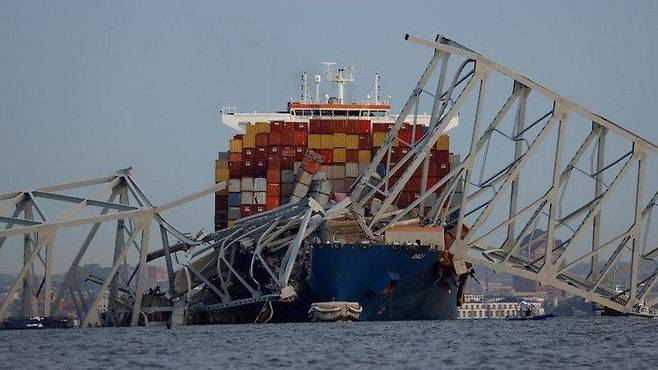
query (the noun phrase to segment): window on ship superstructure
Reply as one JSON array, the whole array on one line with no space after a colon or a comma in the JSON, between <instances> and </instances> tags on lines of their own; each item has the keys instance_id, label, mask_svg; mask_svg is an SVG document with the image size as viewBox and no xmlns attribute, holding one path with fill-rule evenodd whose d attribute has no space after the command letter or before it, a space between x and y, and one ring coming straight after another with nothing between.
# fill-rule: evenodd
<instances>
[{"instance_id":1,"label":"window on ship superstructure","mask_svg":"<svg viewBox=\"0 0 658 370\"><path fill-rule=\"evenodd\" d=\"M352 110L348 111L348 116L351 117L358 117L360 115L360 111L356 110Z\"/></svg>"},{"instance_id":2,"label":"window on ship superstructure","mask_svg":"<svg viewBox=\"0 0 658 370\"><path fill-rule=\"evenodd\" d=\"M323 117L331 117L332 115L332 111L330 110L320 110L320 115Z\"/></svg>"},{"instance_id":3,"label":"window on ship superstructure","mask_svg":"<svg viewBox=\"0 0 658 370\"><path fill-rule=\"evenodd\" d=\"M312 113L313 116L320 116L320 111L318 110L313 110Z\"/></svg>"},{"instance_id":4,"label":"window on ship superstructure","mask_svg":"<svg viewBox=\"0 0 658 370\"><path fill-rule=\"evenodd\" d=\"M312 111L310 110L302 110L302 116L310 116L312 115Z\"/></svg>"},{"instance_id":5,"label":"window on ship superstructure","mask_svg":"<svg viewBox=\"0 0 658 370\"><path fill-rule=\"evenodd\" d=\"M335 116L347 116L347 111L343 110L335 110L333 111L334 115Z\"/></svg>"}]
</instances>

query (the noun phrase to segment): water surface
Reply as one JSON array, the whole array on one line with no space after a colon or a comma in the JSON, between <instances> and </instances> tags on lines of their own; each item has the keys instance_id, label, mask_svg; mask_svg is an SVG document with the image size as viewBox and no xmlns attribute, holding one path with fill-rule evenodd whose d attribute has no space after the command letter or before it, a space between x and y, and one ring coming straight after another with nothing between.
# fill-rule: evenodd
<instances>
[{"instance_id":1,"label":"water surface","mask_svg":"<svg viewBox=\"0 0 658 370\"><path fill-rule=\"evenodd\" d=\"M300 369L313 368L470 368L542 368L559 367L634 368L658 368L658 320L625 318L557 318L539 322L512 322L489 320L279 324L177 327L170 330L163 328L119 328L28 331L0 331L0 368L47 368L60 369L83 368L241 368L283 367Z\"/></svg>"}]
</instances>

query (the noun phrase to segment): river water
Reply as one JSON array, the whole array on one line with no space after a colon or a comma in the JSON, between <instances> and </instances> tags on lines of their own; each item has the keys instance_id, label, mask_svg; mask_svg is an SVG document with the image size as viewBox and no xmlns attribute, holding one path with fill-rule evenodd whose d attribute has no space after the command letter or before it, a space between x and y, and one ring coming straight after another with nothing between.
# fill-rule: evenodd
<instances>
[{"instance_id":1,"label":"river water","mask_svg":"<svg viewBox=\"0 0 658 370\"><path fill-rule=\"evenodd\" d=\"M0 368L54 369L88 368L244 368L281 367L302 369L313 368L405 368L459 368L470 369L578 367L613 368L658 368L658 320L630 318L559 318L534 322L517 322L486 320L278 324L176 327L169 330L163 327L86 329L27 331L0 331Z\"/></svg>"}]
</instances>

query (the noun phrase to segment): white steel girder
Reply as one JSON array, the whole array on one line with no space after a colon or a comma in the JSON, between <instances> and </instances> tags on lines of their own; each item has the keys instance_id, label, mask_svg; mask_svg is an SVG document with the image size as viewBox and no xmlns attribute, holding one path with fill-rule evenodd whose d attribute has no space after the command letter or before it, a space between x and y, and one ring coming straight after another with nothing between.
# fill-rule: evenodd
<instances>
[{"instance_id":1,"label":"white steel girder","mask_svg":"<svg viewBox=\"0 0 658 370\"><path fill-rule=\"evenodd\" d=\"M165 259L171 264L168 240L169 235L188 247L201 243L196 239L181 233L169 225L159 214L175 207L225 188L227 184L221 183L159 207L153 206L133 179L131 169L123 169L106 176L9 193L0 194L0 253L11 238L23 238L26 246L22 268L0 308L0 322L6 318L14 297L19 291L23 302L36 302L38 298L43 304L41 310L34 306L22 310L21 315L57 316L60 303L69 293L75 304L82 327L115 324L114 312L108 311L118 307L118 270L127 262L125 258L133 245L138 251L138 260L134 262L136 281L122 281L122 291L127 292L132 305L130 325L135 326L143 313L141 303L147 281L147 258L149 250L149 232L152 225L160 226ZM98 240L97 231L105 224L115 224L119 227L113 244L117 246L110 274L101 278L101 288L84 292L79 287L78 266L92 245L106 246L107 240ZM90 227L68 269L63 283L56 294L52 295L52 270L55 248L68 248L72 241L67 239L56 243L56 236L64 230L71 229L82 230L86 225ZM115 290L111 294L106 321L101 323L97 307L104 298L111 284ZM40 285L35 279L33 264L39 261L44 265ZM43 204L46 198L57 215L51 218L46 217ZM92 195L71 195L71 193L86 194L93 190ZM128 194L132 195L133 205L129 204ZM169 270L170 283L173 283L171 268ZM34 213L39 215L40 220L35 220ZM46 253L45 260L42 256L43 249ZM121 202L114 202L119 195Z\"/></svg>"},{"instance_id":2,"label":"white steel girder","mask_svg":"<svg viewBox=\"0 0 658 370\"><path fill-rule=\"evenodd\" d=\"M517 73L449 39L438 36L434 42L407 35L406 40L433 49L434 55L384 142L366 171L357 181L350 195L353 213L364 215L368 227L374 235L382 235L390 225L419 216L425 223L470 230L463 237L458 235L450 250L455 256L499 272L508 273L554 287L621 312L635 312L658 304L656 226L650 219L658 193L655 175L658 147L649 141L594 113ZM449 174L432 186L427 185L427 161L429 152L452 118L459 114L461 129L473 128L461 160L453 162ZM407 145L408 153L396 163L391 163L390 154L401 127L410 112L417 110L422 93L430 96L432 111L428 132L422 139ZM422 168L420 197L406 207L395 206L409 179ZM506 101L492 110L484 107L499 91L491 91L490 81L502 81L512 90ZM430 94L424 89L438 69L436 94ZM515 105L516 111L507 134L502 124ZM583 156L589 152L592 157L591 171L582 170ZM511 155L502 158L499 154L487 162L490 149L500 153L508 148ZM454 77L445 76L448 60L455 61ZM494 136L503 137L509 143L490 145ZM620 233L611 231L615 225L629 223ZM374 197L385 197L367 212ZM591 191L581 183L592 180ZM428 201L436 202L429 211L425 210ZM571 180L574 172L586 179ZM563 207L572 210L566 217L562 215ZM543 174L533 179L534 173L543 168ZM574 152L567 149L574 144L580 144ZM620 208L627 208L628 216L624 217ZM531 109L545 114L530 115ZM471 108L465 108L469 101L474 103ZM484 173L493 174L485 179Z\"/></svg>"}]
</instances>

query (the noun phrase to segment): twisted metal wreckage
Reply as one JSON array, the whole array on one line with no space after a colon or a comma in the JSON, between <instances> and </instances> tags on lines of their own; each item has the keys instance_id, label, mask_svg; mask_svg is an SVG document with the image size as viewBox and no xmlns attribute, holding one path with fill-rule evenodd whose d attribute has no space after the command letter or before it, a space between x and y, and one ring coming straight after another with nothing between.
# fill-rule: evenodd
<instances>
[{"instance_id":1,"label":"twisted metal wreckage","mask_svg":"<svg viewBox=\"0 0 658 370\"><path fill-rule=\"evenodd\" d=\"M22 313L35 313L35 296L43 294L43 316L55 315L60 302L68 293L74 301L82 326L136 324L149 315L183 308L201 288L217 296L219 302L199 308L208 312L259 302L295 299L294 269L299 267L299 257L325 220L348 217L357 220L368 241L380 240L387 227L412 220L462 231L462 225L470 225L470 231L457 237L450 250L456 259L536 281L624 313L655 307L658 251L655 241L655 227L651 219L658 193L647 178L647 161L655 159L658 148L652 143L499 64L442 36L430 41L407 35L406 40L433 49L433 55L383 144L344 201L327 203L325 185L317 178L309 193L298 201L237 221L235 226L197 237L179 232L164 220L161 213L227 187L225 182L156 208L138 187L129 170L121 170L109 176L0 195L0 221L6 228L0 231L0 249L9 237L23 238L24 264L7 297L22 291ZM460 114L460 129L470 128L470 141L461 161L440 181L427 189L427 175L430 149L453 118ZM113 265L107 277L95 279L100 286L92 300L87 302L77 279L79 265L103 224L115 228ZM63 229L90 227L66 274L66 280L55 296L51 296L53 259L56 237ZM426 135L414 143L399 142L396 134L411 112L418 112L422 97L431 99L431 118ZM169 280L169 289L160 301L145 293L147 262L165 258ZM396 198L415 171L422 171L422 190L419 198L406 208L396 207ZM511 91L505 101L488 112L488 82L498 78ZM50 219L39 204L44 199L72 206L57 216ZM574 186L569 186L574 173L581 177L570 212L563 216L563 201ZM137 251L136 267L130 276L118 273L132 247ZM486 160L492 146L514 152L509 162ZM634 198L626 204L631 215L624 219L611 199L620 194ZM402 160L392 164L390 152L394 145L408 146L409 150ZM158 227L163 248L150 250L150 229ZM527 117L531 99L543 101L542 115ZM236 251L252 254L248 266L235 264ZM33 282L37 262L43 267L43 278L37 291ZM100 318L96 306L109 293L107 314ZM90 196L71 196L69 192L94 187L99 190ZM0 308L0 319L6 316L11 300L7 298ZM449 60L458 60L452 78L448 78ZM434 92L425 89L434 74L437 83ZM591 170L583 170L583 158L591 155ZM543 245L530 253L529 244L542 239ZM547 182L543 187L533 171L545 174ZM99 211L99 215L75 217L89 209ZM566 148L570 140L580 143L571 154ZM494 136L507 140L507 145L491 144ZM469 98L473 104L470 121L465 106ZM502 127L507 116L512 128L507 134ZM611 161L605 155L626 148ZM620 233L612 233L613 226L622 228ZM174 272L174 260L181 269Z\"/></svg>"}]
</instances>

